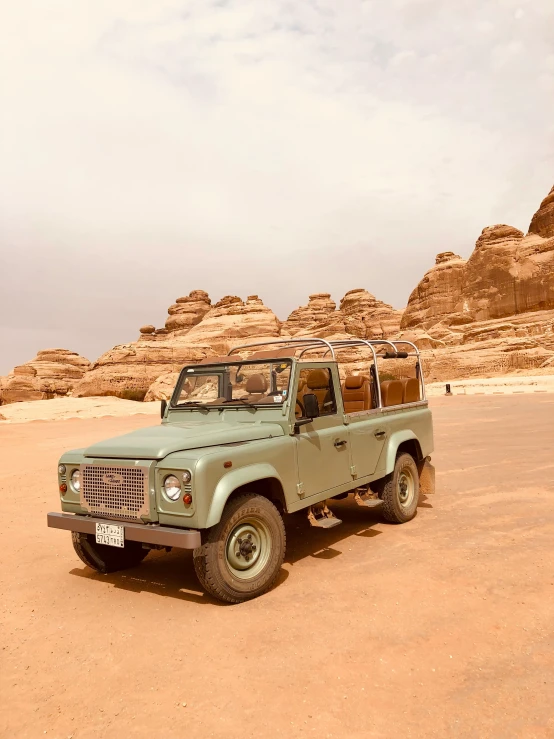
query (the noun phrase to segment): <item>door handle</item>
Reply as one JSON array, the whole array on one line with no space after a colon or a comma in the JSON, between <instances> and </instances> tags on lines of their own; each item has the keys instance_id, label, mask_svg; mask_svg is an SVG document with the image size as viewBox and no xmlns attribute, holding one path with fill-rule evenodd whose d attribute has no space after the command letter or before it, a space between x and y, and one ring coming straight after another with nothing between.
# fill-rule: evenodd
<instances>
[{"instance_id":1,"label":"door handle","mask_svg":"<svg viewBox=\"0 0 554 739\"><path fill-rule=\"evenodd\" d=\"M374 434L376 438L380 439L386 436L386 431L381 430L377 430Z\"/></svg>"},{"instance_id":2,"label":"door handle","mask_svg":"<svg viewBox=\"0 0 554 739\"><path fill-rule=\"evenodd\" d=\"M342 440L336 439L334 442L334 446L337 448L339 448L346 445L347 443L347 441L346 440Z\"/></svg>"}]
</instances>

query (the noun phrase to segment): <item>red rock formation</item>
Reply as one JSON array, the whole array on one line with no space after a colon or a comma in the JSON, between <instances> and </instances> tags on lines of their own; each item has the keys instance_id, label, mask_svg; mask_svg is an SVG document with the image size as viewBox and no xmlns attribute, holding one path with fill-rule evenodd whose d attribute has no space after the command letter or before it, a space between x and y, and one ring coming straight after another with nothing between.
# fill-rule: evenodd
<instances>
[{"instance_id":1,"label":"red rock formation","mask_svg":"<svg viewBox=\"0 0 554 739\"><path fill-rule=\"evenodd\" d=\"M535 234L547 239L554 237L554 185L546 197L542 202L540 207L533 217L529 229L529 234Z\"/></svg>"},{"instance_id":2,"label":"red rock formation","mask_svg":"<svg viewBox=\"0 0 554 739\"><path fill-rule=\"evenodd\" d=\"M348 291L341 301L339 311L343 318L346 332L360 338L371 339L391 338L399 331L403 312L396 310L391 306L377 299L370 293L364 289L359 288Z\"/></svg>"},{"instance_id":3,"label":"red rock formation","mask_svg":"<svg viewBox=\"0 0 554 739\"><path fill-rule=\"evenodd\" d=\"M143 400L150 386L162 375L169 372L178 372L185 364L197 362L214 353L211 347L188 343L186 337L171 337L165 337L153 342L139 340L134 343L117 346L103 355L94 363L81 381L74 388L73 395L77 397L111 395L130 400Z\"/></svg>"},{"instance_id":4,"label":"red rock formation","mask_svg":"<svg viewBox=\"0 0 554 739\"><path fill-rule=\"evenodd\" d=\"M4 378L0 378L0 402L5 404L22 401L49 399L70 394L74 386L84 375L91 365L89 361L76 353L65 349L49 349L38 352L36 358L26 364L15 367L10 375Z\"/></svg>"},{"instance_id":5,"label":"red rock formation","mask_svg":"<svg viewBox=\"0 0 554 739\"><path fill-rule=\"evenodd\" d=\"M308 304L300 307L292 312L282 326L282 334L291 336L300 335L311 335L323 338L338 333L343 333L345 330L343 318L336 310L336 304L331 298L330 293L319 293L310 295Z\"/></svg>"},{"instance_id":6,"label":"red rock formation","mask_svg":"<svg viewBox=\"0 0 554 739\"><path fill-rule=\"evenodd\" d=\"M444 321L448 323L463 323L466 319L464 312L463 290L466 261L452 252L444 252L437 255L435 266L428 271L410 296L407 307L401 321L401 328L420 327L428 328L439 322Z\"/></svg>"},{"instance_id":7,"label":"red rock formation","mask_svg":"<svg viewBox=\"0 0 554 739\"><path fill-rule=\"evenodd\" d=\"M183 335L200 322L211 308L211 301L207 292L200 290L194 290L188 296L177 298L176 303L168 309L169 318L166 321L165 326L168 331L177 335Z\"/></svg>"},{"instance_id":8,"label":"red rock formation","mask_svg":"<svg viewBox=\"0 0 554 739\"><path fill-rule=\"evenodd\" d=\"M476 243L474 251L467 262L452 254L446 261L444 253L438 256L436 266L428 272L411 295L401 324L402 328L422 326L432 332L432 328L437 322L450 326L462 325L550 309L554 309L554 238L546 239L533 234L526 236L519 230L505 224L484 228Z\"/></svg>"},{"instance_id":9,"label":"red rock formation","mask_svg":"<svg viewBox=\"0 0 554 739\"><path fill-rule=\"evenodd\" d=\"M244 302L237 296L225 296L206 313L202 321L192 328L187 334L187 341L208 344L213 347L215 353L221 353L233 340L263 337L275 337L280 335L281 324L276 316L263 302L257 295L252 295Z\"/></svg>"}]
</instances>

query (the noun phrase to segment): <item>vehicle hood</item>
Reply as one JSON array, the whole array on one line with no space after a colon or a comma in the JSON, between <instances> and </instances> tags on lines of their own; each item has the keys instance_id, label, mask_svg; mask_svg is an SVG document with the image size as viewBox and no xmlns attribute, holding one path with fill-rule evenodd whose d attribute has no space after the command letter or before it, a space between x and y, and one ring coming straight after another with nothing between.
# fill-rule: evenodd
<instances>
[{"instance_id":1,"label":"vehicle hood","mask_svg":"<svg viewBox=\"0 0 554 739\"><path fill-rule=\"evenodd\" d=\"M267 423L234 423L219 422L202 424L168 424L144 428L94 444L85 449L84 457L128 459L162 459L175 452L240 442L250 441L285 435L282 427L277 424Z\"/></svg>"}]
</instances>

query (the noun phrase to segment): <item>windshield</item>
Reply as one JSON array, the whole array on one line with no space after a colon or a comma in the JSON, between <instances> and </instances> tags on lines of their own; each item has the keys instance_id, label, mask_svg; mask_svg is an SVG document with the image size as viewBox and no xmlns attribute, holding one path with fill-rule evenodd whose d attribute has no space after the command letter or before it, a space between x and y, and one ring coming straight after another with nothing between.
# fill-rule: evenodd
<instances>
[{"instance_id":1,"label":"windshield","mask_svg":"<svg viewBox=\"0 0 554 739\"><path fill-rule=\"evenodd\" d=\"M234 407L266 405L281 405L288 397L292 361L276 359L275 361L231 363L227 365L201 365L185 368L181 373L171 401L172 407Z\"/></svg>"}]
</instances>

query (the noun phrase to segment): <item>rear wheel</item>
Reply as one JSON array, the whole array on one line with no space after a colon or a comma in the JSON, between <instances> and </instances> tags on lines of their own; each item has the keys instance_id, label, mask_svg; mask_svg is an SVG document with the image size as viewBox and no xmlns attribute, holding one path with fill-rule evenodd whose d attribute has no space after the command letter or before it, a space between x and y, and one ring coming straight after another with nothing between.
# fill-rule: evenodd
<instances>
[{"instance_id":1,"label":"rear wheel","mask_svg":"<svg viewBox=\"0 0 554 739\"><path fill-rule=\"evenodd\" d=\"M271 588L277 578L285 555L286 535L282 518L274 504L263 496L248 493L229 500L219 523L206 531L204 543L194 551L193 560L198 579L208 593L219 600L231 603L238 603L257 597Z\"/></svg>"},{"instance_id":2,"label":"rear wheel","mask_svg":"<svg viewBox=\"0 0 554 739\"><path fill-rule=\"evenodd\" d=\"M395 523L404 523L413 519L416 514L419 500L419 476L417 466L412 456L406 452L398 456L393 473L372 485L376 490L383 501L383 515L389 521Z\"/></svg>"},{"instance_id":3,"label":"rear wheel","mask_svg":"<svg viewBox=\"0 0 554 739\"><path fill-rule=\"evenodd\" d=\"M96 543L95 536L91 534L72 532L72 540L75 551L83 563L98 572L105 574L137 566L147 555L149 550L142 548L141 542L126 541L123 548L113 547Z\"/></svg>"}]
</instances>

